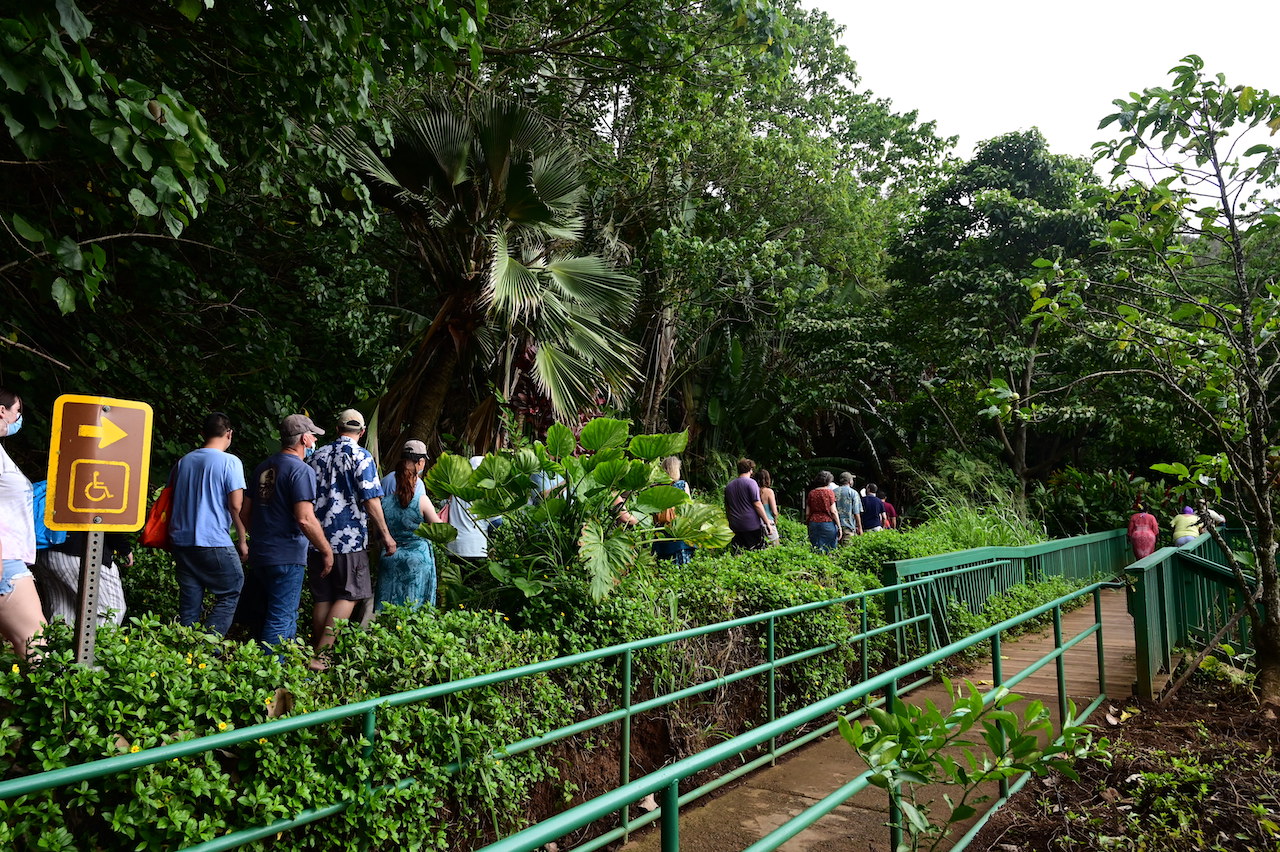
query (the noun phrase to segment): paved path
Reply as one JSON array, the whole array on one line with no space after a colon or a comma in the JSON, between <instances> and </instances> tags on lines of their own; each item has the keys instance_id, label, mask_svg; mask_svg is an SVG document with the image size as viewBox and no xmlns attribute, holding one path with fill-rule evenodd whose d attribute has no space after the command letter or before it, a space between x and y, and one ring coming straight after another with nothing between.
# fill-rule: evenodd
<instances>
[{"instance_id":1,"label":"paved path","mask_svg":"<svg viewBox=\"0 0 1280 852\"><path fill-rule=\"evenodd\" d=\"M781 759L776 766L758 771L724 793L700 805L687 806L680 817L680 849L684 852L739 852L861 773L865 767L840 735L832 735ZM889 852L886 793L870 787L779 848L787 852ZM1103 634L1105 642L1106 695L1118 701L1131 695L1136 672L1132 618L1127 614L1123 589L1103 592ZM1088 698L1076 704L1082 708L1097 695L1097 642L1092 636L1066 654L1066 678L1069 695ZM1004 644L1002 660L1004 676L1011 676L1054 649L1052 628ZM1048 707L1057 708L1057 668L1050 664L1018 685L1016 693L1042 699ZM1063 635L1068 639L1095 622L1092 604L1063 616ZM929 698L942 708L949 707L946 691L940 684L914 690L904 699L918 704ZM656 852L660 847L658 831L650 830L623 847L624 852ZM990 689L993 669L989 664L968 675L980 688ZM940 788L933 797L942 802Z\"/></svg>"}]
</instances>

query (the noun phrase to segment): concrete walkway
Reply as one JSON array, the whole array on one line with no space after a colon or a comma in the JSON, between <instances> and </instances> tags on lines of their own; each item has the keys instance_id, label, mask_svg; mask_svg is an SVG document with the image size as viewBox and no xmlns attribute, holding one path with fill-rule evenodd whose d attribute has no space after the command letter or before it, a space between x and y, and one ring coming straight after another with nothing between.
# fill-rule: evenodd
<instances>
[{"instance_id":1,"label":"concrete walkway","mask_svg":"<svg viewBox=\"0 0 1280 852\"><path fill-rule=\"evenodd\" d=\"M843 739L836 733L782 758L776 766L759 770L719 796L685 807L680 816L680 849L684 852L739 852L860 774L866 767ZM779 848L787 852L890 852L885 791L870 787ZM1124 590L1105 590L1102 595L1105 654L1106 694L1116 702L1131 695L1136 669L1133 623L1126 610ZM1097 640L1092 636L1065 655L1067 690L1082 710L1098 693ZM1054 649L1051 628L1004 644L1002 660L1004 676L1012 676ZM1057 708L1057 669L1052 663L1017 685L1017 694L1041 699L1049 708ZM1063 636L1068 639L1094 623L1094 610L1091 604L1063 616ZM918 688L903 699L920 705L927 699L944 709L950 706L944 686L940 684ZM657 852L660 848L659 832L651 829L623 847L624 852ZM967 676L985 691L992 687L992 668L990 663ZM945 789L940 787L925 797L941 801Z\"/></svg>"}]
</instances>

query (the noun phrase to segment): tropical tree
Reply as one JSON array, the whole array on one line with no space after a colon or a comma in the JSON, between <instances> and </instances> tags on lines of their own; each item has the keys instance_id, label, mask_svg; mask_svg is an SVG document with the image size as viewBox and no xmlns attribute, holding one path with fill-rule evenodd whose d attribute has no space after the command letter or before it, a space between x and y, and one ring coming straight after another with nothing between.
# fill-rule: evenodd
<instances>
[{"instance_id":1,"label":"tropical tree","mask_svg":"<svg viewBox=\"0 0 1280 852\"><path fill-rule=\"evenodd\" d=\"M1276 382L1280 375L1280 265L1275 250L1280 234L1280 210L1276 207L1280 146L1253 137L1280 131L1280 95L1248 86L1231 86L1222 75L1206 75L1201 58L1190 54L1171 70L1172 83L1114 101L1118 108L1101 126L1116 125L1117 137L1098 146L1100 156L1113 158L1116 187L1101 198L1111 217L1104 240L1113 265L1107 275L1092 274L1069 261L1045 258L1036 288L1044 288L1033 307L1043 321L1063 323L1110 345L1116 361L1110 370L1091 371L1070 384L1085 387L1110 372L1142 376L1178 402L1173 415L1197 433L1201 452L1193 459L1172 459L1166 468L1208 488L1226 490L1248 531L1264 615L1256 630L1259 693L1265 702L1280 705L1280 577L1276 563L1276 493L1280 454L1280 416ZM1252 599L1254 587L1242 590Z\"/></svg>"},{"instance_id":2,"label":"tropical tree","mask_svg":"<svg viewBox=\"0 0 1280 852\"><path fill-rule=\"evenodd\" d=\"M636 282L596 255L574 255L570 250L584 232L578 210L584 190L577 156L568 143L528 106L491 97L477 97L466 103L429 102L417 110L394 113L394 140L382 150L343 131L334 139L367 186L374 203L394 211L418 260L425 292L409 306L419 311L420 328L379 407L382 437L392 440L406 434L436 443L451 390L462 386L461 410L466 411L465 443L479 447L494 446L499 401L511 400L530 378L558 417L566 420L599 400L601 392L626 396L637 378L634 347L617 329L634 311Z\"/></svg>"},{"instance_id":3,"label":"tropical tree","mask_svg":"<svg viewBox=\"0 0 1280 852\"><path fill-rule=\"evenodd\" d=\"M1091 358L1085 345L1039 319L1026 320L1033 299L1024 280L1039 258L1088 260L1101 226L1096 210L1084 200L1092 178L1088 162L1049 153L1043 135L1034 130L1001 136L983 143L972 159L927 193L918 217L891 249L895 260L889 272L900 281L891 295L897 328L895 336L914 357L934 399L941 384L958 385L957 395L966 407L950 415L953 422L968 422L983 406L977 404L980 392L988 391L987 411L995 415L1008 400L1028 399L1040 386L1056 386L1063 375L1077 376L1082 360ZM1046 420L1073 418L1076 426L1090 415L1079 403L1077 398L1058 397L1056 409L1015 405L1011 418L990 417L990 424L1005 459L1026 494L1032 480L1061 460L1063 441L1044 426Z\"/></svg>"}]
</instances>

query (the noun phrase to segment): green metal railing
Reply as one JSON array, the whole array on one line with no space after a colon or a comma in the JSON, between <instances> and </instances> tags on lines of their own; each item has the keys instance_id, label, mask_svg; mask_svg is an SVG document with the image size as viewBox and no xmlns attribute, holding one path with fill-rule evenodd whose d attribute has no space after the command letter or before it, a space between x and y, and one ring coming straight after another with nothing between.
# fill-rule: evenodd
<instances>
[{"instance_id":1,"label":"green metal railing","mask_svg":"<svg viewBox=\"0 0 1280 852\"><path fill-rule=\"evenodd\" d=\"M773 739L838 713L851 719L865 712L866 701L879 694L876 704L896 701L902 681L918 680L928 668L979 643L992 640L995 665L995 685L1011 688L1051 662L1056 668L1058 691L1058 728L1087 719L1105 700L1105 656L1102 632L1101 590L1116 583L1096 583L873 677L846 690L630 782L484 848L484 852L530 852L608 816L651 794L659 796L660 808L648 816L660 820L662 852L676 852L679 848L679 807L697 792L680 793L680 783ZM1002 634L1046 613L1053 613L1055 648L1007 679L999 664ZM872 773L869 769L751 846L745 852L767 852L778 847L869 786ZM1063 654L1091 637L1095 637L1098 657L1097 695L1075 718L1069 717L1069 702ZM1061 625L1062 608L1090 595L1094 602L1094 623L1073 637L1063 637ZM1001 796L992 806L993 811L1025 784L1028 774L1001 788ZM891 799L889 848L896 848L902 837ZM985 815L952 849L964 849L985 823ZM823 727L829 730L838 723L834 721Z\"/></svg>"},{"instance_id":2,"label":"green metal railing","mask_svg":"<svg viewBox=\"0 0 1280 852\"><path fill-rule=\"evenodd\" d=\"M1149 701L1158 691L1163 675L1171 674L1177 647L1202 647L1215 638L1242 604L1244 597L1221 549L1208 533L1181 547L1166 547L1129 566L1127 572L1130 581L1129 610L1134 618L1138 678L1136 693ZM1251 648L1250 622L1244 618L1223 638L1239 650ZM1228 533L1228 543L1236 537Z\"/></svg>"},{"instance_id":3,"label":"green metal railing","mask_svg":"<svg viewBox=\"0 0 1280 852\"><path fill-rule=\"evenodd\" d=\"M762 745L761 753L707 784L681 794L662 788L676 805L691 801L835 729L835 720L801 732L796 727L813 723L832 708L850 703L849 696L833 704L831 698L779 719L778 675L788 666L843 649L853 649L859 658L850 677L860 679L856 697L874 706L929 682L927 667L955 652L999 633L1051 607L1047 607L961 642L939 642L938 636L946 636L944 603L956 588L969 595L997 593L1018 582L1063 572L1068 576L1101 572L1122 531L1021 548L987 548L923 560L909 560L889 566L885 576L903 578L885 587L683 631L299 715L56 770L0 781L0 801L81 782L313 727L355 723L364 734L363 757L368 760L378 746L378 718L388 710L603 661L614 661L618 667L617 704L608 712L548 731L535 732L514 743L495 743L489 757L503 759L616 724L620 752L619 789L634 789L630 752L634 718L750 678L758 678L764 690L763 725L733 742L743 746L734 755ZM636 700L636 654L686 640L737 631L757 631L763 649L760 662L642 700ZM338 801L259 826L244 828L188 848L207 851L231 849L343 813L359 798L355 789L338 790ZM778 628L788 620L833 607L842 611L850 633L837 641L784 654L778 650ZM675 812L671 807L632 818L629 805L658 786L632 799L609 794L602 798L615 803L616 824L575 848L588 852L628 836L634 829ZM404 789L416 783L413 778L383 779L374 792ZM893 676L873 670L872 661L888 647ZM468 764L460 754L445 770L454 774ZM696 755L701 767L717 763Z\"/></svg>"}]
</instances>

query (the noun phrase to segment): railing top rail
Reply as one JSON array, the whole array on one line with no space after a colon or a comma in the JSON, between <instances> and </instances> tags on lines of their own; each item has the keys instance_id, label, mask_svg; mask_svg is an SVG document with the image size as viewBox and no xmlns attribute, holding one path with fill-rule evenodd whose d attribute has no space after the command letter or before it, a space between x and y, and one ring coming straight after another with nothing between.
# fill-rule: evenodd
<instances>
[{"instance_id":1,"label":"railing top rail","mask_svg":"<svg viewBox=\"0 0 1280 852\"><path fill-rule=\"evenodd\" d=\"M676 781L689 777L770 739L779 736L918 672L995 635L1079 598L1118 584L1109 581L1094 583L915 659L834 695L676 762L659 768L636 780L587 801L558 815L484 847L484 852L523 852L555 840L567 833L607 815Z\"/></svg>"},{"instance_id":2,"label":"railing top rail","mask_svg":"<svg viewBox=\"0 0 1280 852\"><path fill-rule=\"evenodd\" d=\"M1128 532L1123 529L1083 535L1023 546L992 546L895 561L890 563L896 567L898 575L904 577L978 560L1026 558L1124 537Z\"/></svg>"}]
</instances>

